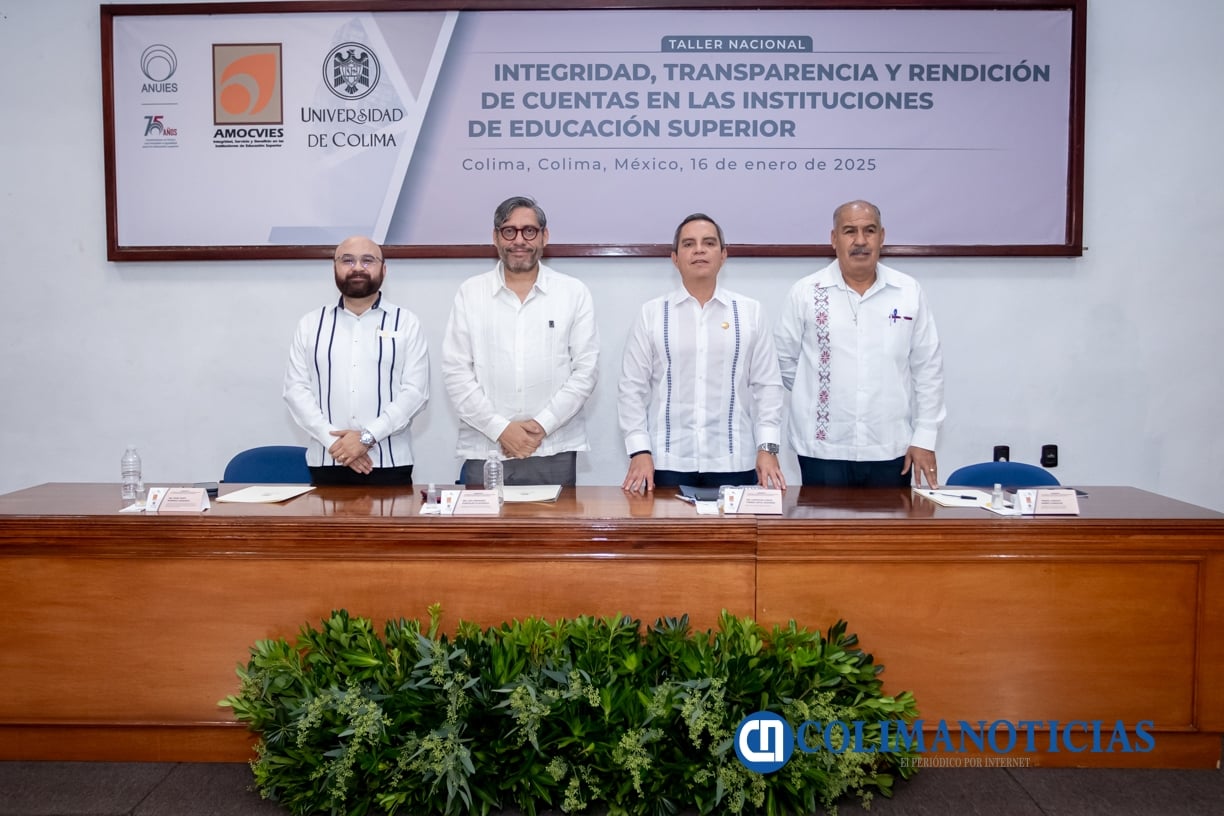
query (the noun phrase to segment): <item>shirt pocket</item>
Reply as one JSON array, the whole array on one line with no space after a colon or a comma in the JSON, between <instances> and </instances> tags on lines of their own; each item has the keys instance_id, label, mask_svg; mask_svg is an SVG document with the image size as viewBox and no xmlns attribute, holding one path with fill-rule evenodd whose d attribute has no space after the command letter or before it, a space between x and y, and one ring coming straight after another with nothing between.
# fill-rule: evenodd
<instances>
[{"instance_id":1,"label":"shirt pocket","mask_svg":"<svg viewBox=\"0 0 1224 816\"><path fill-rule=\"evenodd\" d=\"M367 344L368 354L371 361L383 368L393 365L397 368L401 367L407 343L407 332L402 329L380 329L375 330L372 342Z\"/></svg>"},{"instance_id":2,"label":"shirt pocket","mask_svg":"<svg viewBox=\"0 0 1224 816\"><path fill-rule=\"evenodd\" d=\"M526 369L528 385L532 387L543 387L554 393L568 378L572 369L572 363L569 345L569 339L571 324L567 318L554 316L546 319L538 337L536 347L527 350L527 362Z\"/></svg>"},{"instance_id":3,"label":"shirt pocket","mask_svg":"<svg viewBox=\"0 0 1224 816\"><path fill-rule=\"evenodd\" d=\"M884 364L888 372L900 372L906 370L913 340L916 310L911 304L902 304L887 310L884 319L886 323L883 333Z\"/></svg>"}]
</instances>

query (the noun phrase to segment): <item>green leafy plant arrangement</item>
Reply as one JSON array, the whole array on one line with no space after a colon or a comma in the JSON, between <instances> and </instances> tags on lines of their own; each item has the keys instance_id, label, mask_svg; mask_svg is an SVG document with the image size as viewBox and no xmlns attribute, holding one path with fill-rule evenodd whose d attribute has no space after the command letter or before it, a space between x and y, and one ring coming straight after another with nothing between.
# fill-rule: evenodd
<instances>
[{"instance_id":1,"label":"green leafy plant arrangement","mask_svg":"<svg viewBox=\"0 0 1224 816\"><path fill-rule=\"evenodd\" d=\"M913 753L894 744L888 751L856 752L852 744L809 753L796 750L785 767L767 776L747 770L737 758L732 743L736 727L747 714L769 710L792 722L867 721L865 745L877 744L882 720L912 721L918 715L911 693L885 697L878 675L881 670L839 621L823 635L790 624L767 630L749 619L722 613L716 630L693 633L686 617L661 619L643 631L639 620L583 617L551 622L531 617L485 630L461 621L453 639L439 632L440 607L433 605L427 630L414 620L388 621L380 638L371 621L337 610L317 628L305 625L294 645L282 639L257 641L246 666L238 669L241 691L220 702L260 736L252 766L260 794L299 814L488 814L512 807L531 816L544 809L649 816L670 816L679 812L795 814L836 810L837 799L849 794L866 803L877 793L890 797L895 779L914 774Z\"/></svg>"}]
</instances>

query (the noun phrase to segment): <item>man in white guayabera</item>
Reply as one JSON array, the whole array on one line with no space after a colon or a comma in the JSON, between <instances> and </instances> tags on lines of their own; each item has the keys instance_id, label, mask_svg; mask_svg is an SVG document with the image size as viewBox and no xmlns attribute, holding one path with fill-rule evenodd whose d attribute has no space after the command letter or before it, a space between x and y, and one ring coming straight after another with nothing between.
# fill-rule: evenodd
<instances>
[{"instance_id":1,"label":"man in white guayabera","mask_svg":"<svg viewBox=\"0 0 1224 816\"><path fill-rule=\"evenodd\" d=\"M792 285L775 334L783 381L792 394L788 439L798 457L803 485L821 486L938 486L935 441L945 414L941 349L935 323L921 288L913 278L878 262L885 235L878 207L866 201L851 201L835 209L831 239L837 260Z\"/></svg>"},{"instance_id":2,"label":"man in white guayabera","mask_svg":"<svg viewBox=\"0 0 1224 816\"><path fill-rule=\"evenodd\" d=\"M441 368L446 389L460 421L457 452L464 462L460 480L467 484L481 484L484 461L490 454L503 458L504 484L576 484L576 452L589 449L582 411L596 384L598 339L591 294L585 283L540 263L549 237L545 213L531 197L513 197L499 204L494 214L492 238L500 259L495 269L465 280L456 294L443 341Z\"/></svg>"},{"instance_id":3,"label":"man in white guayabera","mask_svg":"<svg viewBox=\"0 0 1224 816\"><path fill-rule=\"evenodd\" d=\"M294 419L311 437L306 456L313 484L411 485L413 465L410 423L428 399L429 370L427 346L416 314L388 302L380 292L387 270L381 247L369 238L354 235L337 246L333 260L334 279L341 295L337 302L308 313L299 322L289 353L283 396Z\"/></svg>"}]
</instances>

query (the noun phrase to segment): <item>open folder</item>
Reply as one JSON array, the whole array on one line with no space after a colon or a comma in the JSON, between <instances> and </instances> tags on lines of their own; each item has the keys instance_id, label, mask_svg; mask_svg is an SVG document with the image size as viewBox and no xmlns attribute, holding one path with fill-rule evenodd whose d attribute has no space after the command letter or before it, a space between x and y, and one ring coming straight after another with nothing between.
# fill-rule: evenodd
<instances>
[{"instance_id":1,"label":"open folder","mask_svg":"<svg viewBox=\"0 0 1224 816\"><path fill-rule=\"evenodd\" d=\"M503 486L502 490L504 502L511 503L524 502L554 502L558 499L561 489L561 485L518 485L514 486Z\"/></svg>"},{"instance_id":2,"label":"open folder","mask_svg":"<svg viewBox=\"0 0 1224 816\"><path fill-rule=\"evenodd\" d=\"M255 485L232 492L218 497L216 501L223 502L254 503L279 503L313 490L314 486L308 485Z\"/></svg>"}]
</instances>

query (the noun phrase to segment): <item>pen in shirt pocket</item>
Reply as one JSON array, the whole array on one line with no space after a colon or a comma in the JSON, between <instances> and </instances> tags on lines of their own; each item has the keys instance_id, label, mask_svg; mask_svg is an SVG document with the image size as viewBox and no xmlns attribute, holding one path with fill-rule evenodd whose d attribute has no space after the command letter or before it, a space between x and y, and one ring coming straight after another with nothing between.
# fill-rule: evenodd
<instances>
[{"instance_id":1,"label":"pen in shirt pocket","mask_svg":"<svg viewBox=\"0 0 1224 816\"><path fill-rule=\"evenodd\" d=\"M548 322L548 326L550 329L555 328L555 324L554 320L550 319Z\"/></svg>"}]
</instances>

